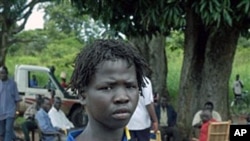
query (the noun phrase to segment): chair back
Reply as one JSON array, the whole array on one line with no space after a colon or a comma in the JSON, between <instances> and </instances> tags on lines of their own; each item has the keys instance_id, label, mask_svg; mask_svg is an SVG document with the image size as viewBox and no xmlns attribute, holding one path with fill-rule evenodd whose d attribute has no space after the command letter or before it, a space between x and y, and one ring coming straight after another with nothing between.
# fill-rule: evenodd
<instances>
[{"instance_id":1,"label":"chair back","mask_svg":"<svg viewBox=\"0 0 250 141\"><path fill-rule=\"evenodd\" d=\"M223 121L221 122L212 122L209 124L208 131L208 136L207 141L229 141L229 133L231 121Z\"/></svg>"}]
</instances>

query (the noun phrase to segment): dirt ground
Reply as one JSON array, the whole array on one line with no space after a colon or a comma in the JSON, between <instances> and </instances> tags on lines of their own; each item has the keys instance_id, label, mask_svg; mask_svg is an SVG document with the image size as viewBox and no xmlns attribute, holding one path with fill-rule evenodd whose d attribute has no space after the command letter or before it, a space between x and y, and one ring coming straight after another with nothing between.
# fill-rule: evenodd
<instances>
[{"instance_id":1,"label":"dirt ground","mask_svg":"<svg viewBox=\"0 0 250 141\"><path fill-rule=\"evenodd\" d=\"M246 115L242 115L240 116L232 116L232 123L239 124L247 124L246 117Z\"/></svg>"}]
</instances>

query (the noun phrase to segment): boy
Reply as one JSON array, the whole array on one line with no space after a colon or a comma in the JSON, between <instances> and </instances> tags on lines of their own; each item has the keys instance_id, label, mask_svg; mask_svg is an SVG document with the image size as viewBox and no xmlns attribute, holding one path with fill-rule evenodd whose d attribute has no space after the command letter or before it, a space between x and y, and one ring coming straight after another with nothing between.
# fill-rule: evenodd
<instances>
[{"instance_id":1,"label":"boy","mask_svg":"<svg viewBox=\"0 0 250 141\"><path fill-rule=\"evenodd\" d=\"M92 44L88 45L77 55L75 62L75 68L72 75L71 82L71 87L76 89L88 114L88 123L84 131L71 132L68 137L67 141L127 141L131 138L128 131L125 127L129 121L137 105L140 87L144 85L143 78L150 69L145 61L131 45L121 41L115 40L97 40Z\"/></svg>"}]
</instances>

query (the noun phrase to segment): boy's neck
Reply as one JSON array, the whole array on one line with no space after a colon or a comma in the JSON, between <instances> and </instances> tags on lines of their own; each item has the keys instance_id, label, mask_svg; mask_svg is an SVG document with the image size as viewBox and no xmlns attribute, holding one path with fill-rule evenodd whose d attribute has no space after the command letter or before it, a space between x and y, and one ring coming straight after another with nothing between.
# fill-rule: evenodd
<instances>
[{"instance_id":1,"label":"boy's neck","mask_svg":"<svg viewBox=\"0 0 250 141\"><path fill-rule=\"evenodd\" d=\"M124 134L124 128L113 130L109 128L101 128L93 127L92 125L92 127L88 124L86 128L85 128L83 133L76 138L76 141L90 141L88 140L95 141L121 141Z\"/></svg>"}]
</instances>

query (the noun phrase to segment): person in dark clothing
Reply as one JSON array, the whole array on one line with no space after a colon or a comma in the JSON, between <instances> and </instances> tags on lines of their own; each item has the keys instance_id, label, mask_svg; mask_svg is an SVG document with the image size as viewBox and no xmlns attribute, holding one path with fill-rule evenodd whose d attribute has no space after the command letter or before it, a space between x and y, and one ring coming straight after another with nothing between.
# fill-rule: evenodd
<instances>
[{"instance_id":1,"label":"person in dark clothing","mask_svg":"<svg viewBox=\"0 0 250 141\"><path fill-rule=\"evenodd\" d=\"M170 141L171 136L173 139L173 141L180 141L180 134L176 125L177 118L177 114L175 110L172 105L168 104L167 99L165 96L162 96L160 105L161 103L160 124L160 128L162 137L162 141Z\"/></svg>"},{"instance_id":2,"label":"person in dark clothing","mask_svg":"<svg viewBox=\"0 0 250 141\"><path fill-rule=\"evenodd\" d=\"M159 94L160 93L156 92L154 94L154 103L155 111L157 118L158 121L160 121L160 113L161 107L159 98Z\"/></svg>"},{"instance_id":3,"label":"person in dark clothing","mask_svg":"<svg viewBox=\"0 0 250 141\"><path fill-rule=\"evenodd\" d=\"M28 107L24 114L24 118L26 119L21 125L22 130L24 135L25 141L30 141L29 132L38 128L36 123L34 119L35 117L36 112L40 109L42 96L40 95L36 95L36 102Z\"/></svg>"}]
</instances>

